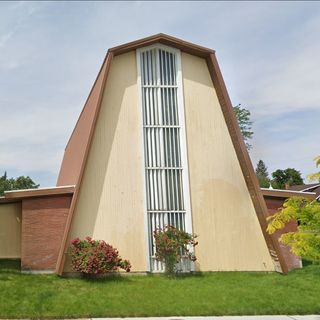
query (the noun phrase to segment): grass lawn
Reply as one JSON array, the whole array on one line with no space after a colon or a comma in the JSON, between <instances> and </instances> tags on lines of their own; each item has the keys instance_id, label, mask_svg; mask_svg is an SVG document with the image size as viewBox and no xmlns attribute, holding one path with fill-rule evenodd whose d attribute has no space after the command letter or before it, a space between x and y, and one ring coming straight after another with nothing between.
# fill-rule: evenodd
<instances>
[{"instance_id":1,"label":"grass lawn","mask_svg":"<svg viewBox=\"0 0 320 320\"><path fill-rule=\"evenodd\" d=\"M0 318L83 317L165 316L206 315L242 315L265 314L320 314L320 266L310 265L303 269L290 272L287 276L274 273L234 272L209 273L171 278L162 275L115 277L96 280L61 278L54 275L39 275L21 274L16 262L0 262Z\"/></svg>"}]
</instances>

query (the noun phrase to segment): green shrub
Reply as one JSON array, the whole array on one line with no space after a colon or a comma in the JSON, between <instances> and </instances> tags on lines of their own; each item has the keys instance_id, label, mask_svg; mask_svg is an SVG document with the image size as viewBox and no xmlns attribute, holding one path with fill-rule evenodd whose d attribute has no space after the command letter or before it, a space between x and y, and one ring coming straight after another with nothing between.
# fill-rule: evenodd
<instances>
[{"instance_id":1,"label":"green shrub","mask_svg":"<svg viewBox=\"0 0 320 320\"><path fill-rule=\"evenodd\" d=\"M107 273L119 271L120 268L126 270L124 271L129 272L131 268L130 262L128 260L124 260L119 256L119 252L109 244L102 240L94 240L90 237L86 237L83 241L78 238L72 240L71 245L71 261L73 270L87 274L92 274Z\"/></svg>"},{"instance_id":2,"label":"green shrub","mask_svg":"<svg viewBox=\"0 0 320 320\"><path fill-rule=\"evenodd\" d=\"M171 274L177 272L177 265L181 260L183 258L188 259L192 261L196 261L196 257L193 253L193 248L199 243L194 240L197 236L178 229L170 225L166 225L164 229L157 229L154 233L155 242L156 248L156 259L164 263L166 273Z\"/></svg>"}]
</instances>

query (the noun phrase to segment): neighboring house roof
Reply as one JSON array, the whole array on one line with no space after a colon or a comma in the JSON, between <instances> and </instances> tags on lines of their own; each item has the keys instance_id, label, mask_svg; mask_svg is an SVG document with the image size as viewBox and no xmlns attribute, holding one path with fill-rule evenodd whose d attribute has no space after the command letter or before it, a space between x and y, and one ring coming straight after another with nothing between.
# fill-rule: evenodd
<instances>
[{"instance_id":1,"label":"neighboring house roof","mask_svg":"<svg viewBox=\"0 0 320 320\"><path fill-rule=\"evenodd\" d=\"M315 199L316 197L316 193L312 192L305 192L293 190L287 190L275 189L261 188L261 189L263 196L270 197L283 198L287 198L295 196L302 196L311 199Z\"/></svg>"},{"instance_id":2,"label":"neighboring house roof","mask_svg":"<svg viewBox=\"0 0 320 320\"><path fill-rule=\"evenodd\" d=\"M108 75L109 70L113 57L136 49L156 43L160 43L180 49L182 51L205 59L207 63L209 72L220 103L221 108L244 176L261 228L264 237L271 256L275 262L276 268L281 272L288 273L288 268L280 249L278 241L271 236L266 231L267 225L266 218L268 214L267 208L262 194L259 187L258 182L233 110L231 102L216 58L214 50L206 48L160 33L156 35L145 38L109 49L77 123L65 150L64 158L61 167L57 185L68 184L75 184L76 186L67 221L57 265L57 273L62 275L65 258L65 253L67 249L67 241L80 188L95 128L100 109L103 94Z\"/></svg>"},{"instance_id":3,"label":"neighboring house roof","mask_svg":"<svg viewBox=\"0 0 320 320\"><path fill-rule=\"evenodd\" d=\"M298 185L291 186L290 185L289 190L294 190L304 192L302 193L309 192L313 192L316 194L316 198L319 199L320 199L320 183L316 183L312 184L308 184Z\"/></svg>"}]
</instances>

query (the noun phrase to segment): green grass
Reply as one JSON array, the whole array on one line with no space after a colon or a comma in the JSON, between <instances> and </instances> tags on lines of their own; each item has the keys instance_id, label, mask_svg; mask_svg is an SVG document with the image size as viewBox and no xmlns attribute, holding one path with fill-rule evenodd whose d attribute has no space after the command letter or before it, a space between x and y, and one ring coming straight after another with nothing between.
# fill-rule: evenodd
<instances>
[{"instance_id":1,"label":"green grass","mask_svg":"<svg viewBox=\"0 0 320 320\"><path fill-rule=\"evenodd\" d=\"M302 269L291 272L286 276L275 273L237 272L206 273L188 276L181 276L174 278L159 275L114 277L97 280L62 278L52 275L40 275L20 274L17 262L1 262L0 267L0 318L39 318L50 317L54 318L83 317L114 317L139 316L236 315L273 314L320 314L320 266L310 265Z\"/></svg>"}]
</instances>

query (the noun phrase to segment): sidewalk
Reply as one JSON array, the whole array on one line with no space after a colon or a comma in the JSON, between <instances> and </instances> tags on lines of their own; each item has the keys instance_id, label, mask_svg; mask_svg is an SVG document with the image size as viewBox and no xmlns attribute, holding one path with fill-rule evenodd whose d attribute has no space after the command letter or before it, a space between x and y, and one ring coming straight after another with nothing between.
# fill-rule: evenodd
<instances>
[{"instance_id":1,"label":"sidewalk","mask_svg":"<svg viewBox=\"0 0 320 320\"><path fill-rule=\"evenodd\" d=\"M187 317L189 316L183 317L147 317L125 318L90 318L93 320L121 320L119 319L126 320L243 320L247 319L252 320L320 320L320 315L267 315L263 316L218 316L196 317Z\"/></svg>"}]
</instances>

